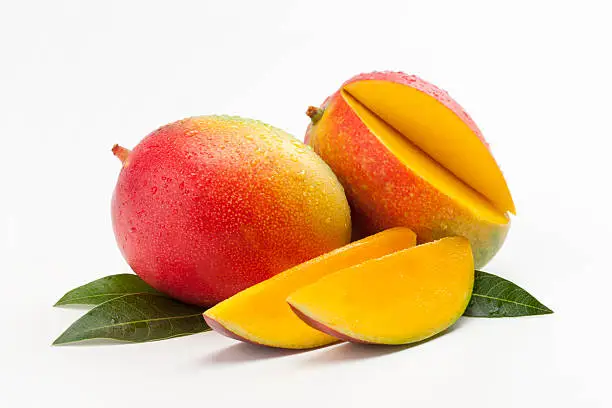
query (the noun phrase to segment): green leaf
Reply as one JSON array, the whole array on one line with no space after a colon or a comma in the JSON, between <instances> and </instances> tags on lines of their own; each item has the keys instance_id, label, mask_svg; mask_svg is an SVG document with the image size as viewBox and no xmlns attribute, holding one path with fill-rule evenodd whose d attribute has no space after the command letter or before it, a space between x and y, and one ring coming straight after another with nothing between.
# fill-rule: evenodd
<instances>
[{"instance_id":1,"label":"green leaf","mask_svg":"<svg viewBox=\"0 0 612 408\"><path fill-rule=\"evenodd\" d=\"M162 293L154 289L136 275L132 274L120 274L109 276L96 280L72 290L65 294L54 306L71 305L97 305L117 297L129 294L144 293L149 293L164 296Z\"/></svg>"},{"instance_id":2,"label":"green leaf","mask_svg":"<svg viewBox=\"0 0 612 408\"><path fill-rule=\"evenodd\" d=\"M474 287L471 300L464 314L465 316L480 317L510 317L547 314L553 313L553 311L541 303L526 291L513 283L498 276L477 270L475 273L475 278Z\"/></svg>"},{"instance_id":3,"label":"green leaf","mask_svg":"<svg viewBox=\"0 0 612 408\"><path fill-rule=\"evenodd\" d=\"M130 342L144 342L188 335L209 330L202 315L206 308L185 304L169 298L152 294L130 294L112 299L95 307L70 326L53 344L56 345L94 339L112 339Z\"/></svg>"}]
</instances>

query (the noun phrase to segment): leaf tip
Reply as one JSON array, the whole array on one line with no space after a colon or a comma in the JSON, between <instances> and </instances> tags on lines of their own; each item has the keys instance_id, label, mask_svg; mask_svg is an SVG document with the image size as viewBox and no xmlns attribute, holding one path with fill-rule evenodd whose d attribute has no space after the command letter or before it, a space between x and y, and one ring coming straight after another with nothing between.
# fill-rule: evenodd
<instances>
[{"instance_id":1,"label":"leaf tip","mask_svg":"<svg viewBox=\"0 0 612 408\"><path fill-rule=\"evenodd\" d=\"M51 345L54 346L64 345L64 344L72 342L74 340L70 338L70 334L68 333L69 329L65 331L53 341Z\"/></svg>"},{"instance_id":2,"label":"leaf tip","mask_svg":"<svg viewBox=\"0 0 612 408\"><path fill-rule=\"evenodd\" d=\"M67 293L58 300L53 305L53 307L63 306L63 305L67 304L67 300L69 303L69 299L70 300Z\"/></svg>"}]
</instances>

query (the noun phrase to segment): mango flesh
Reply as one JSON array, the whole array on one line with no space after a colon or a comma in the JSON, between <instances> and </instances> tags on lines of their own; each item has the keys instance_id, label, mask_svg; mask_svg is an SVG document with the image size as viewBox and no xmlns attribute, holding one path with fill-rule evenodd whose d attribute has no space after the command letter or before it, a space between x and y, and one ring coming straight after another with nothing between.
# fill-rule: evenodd
<instances>
[{"instance_id":1,"label":"mango flesh","mask_svg":"<svg viewBox=\"0 0 612 408\"><path fill-rule=\"evenodd\" d=\"M470 240L477 268L482 267L495 255L503 243L510 225L507 211L514 212L514 205L505 181L479 130L467 113L443 91L416 77L394 72L384 72L358 75L345 83L340 90L325 101L322 116L307 129L306 140L334 171L345 188L353 213L353 229L368 234L396 226L405 226L416 231L420 244L447 236L464 236Z\"/></svg>"},{"instance_id":2,"label":"mango flesh","mask_svg":"<svg viewBox=\"0 0 612 408\"><path fill-rule=\"evenodd\" d=\"M351 234L350 210L342 187L329 167L307 146L283 131L258 121L228 116L203 116L185 119L162 127L148 135L131 151L118 147L113 150L123 163L112 200L112 217L116 240L123 255L134 271L151 286L187 303L210 306L293 266L347 244Z\"/></svg>"},{"instance_id":3,"label":"mango flesh","mask_svg":"<svg viewBox=\"0 0 612 408\"><path fill-rule=\"evenodd\" d=\"M414 246L416 242L416 235L408 228L393 228L342 247L292 268L233 296L205 312L204 317L210 327L223 334L236 339L266 346L293 349L302 349L318 347L336 342L338 339L312 328L299 319L291 310L286 301L287 296L299 288L314 282L322 277L339 270L348 267L407 248Z\"/></svg>"},{"instance_id":4,"label":"mango flesh","mask_svg":"<svg viewBox=\"0 0 612 408\"><path fill-rule=\"evenodd\" d=\"M455 323L464 312L469 302L474 282L474 266L469 241L461 237L449 237L362 263L328 275L310 285L302 287L287 298L288 303L302 320L313 327L339 339L356 342L378 344L406 344L424 340L443 331Z\"/></svg>"}]
</instances>

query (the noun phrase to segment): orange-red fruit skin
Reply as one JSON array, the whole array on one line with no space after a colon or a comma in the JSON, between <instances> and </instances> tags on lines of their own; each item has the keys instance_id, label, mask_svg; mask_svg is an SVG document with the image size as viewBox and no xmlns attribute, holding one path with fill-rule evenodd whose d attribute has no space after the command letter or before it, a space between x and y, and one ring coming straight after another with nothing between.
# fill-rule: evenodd
<instances>
[{"instance_id":1,"label":"orange-red fruit skin","mask_svg":"<svg viewBox=\"0 0 612 408\"><path fill-rule=\"evenodd\" d=\"M340 340L349 342L367 344L375 344L370 342L348 336L325 325L305 314L294 306L290 304L288 305L294 313L305 323L311 327L322 332L334 337Z\"/></svg>"},{"instance_id":2,"label":"orange-red fruit skin","mask_svg":"<svg viewBox=\"0 0 612 408\"><path fill-rule=\"evenodd\" d=\"M262 345L252 340L241 336L228 329L223 325L217 322L216 320L205 315L202 315L207 325L213 330L223 335L232 339L256 345Z\"/></svg>"},{"instance_id":3,"label":"orange-red fruit skin","mask_svg":"<svg viewBox=\"0 0 612 408\"><path fill-rule=\"evenodd\" d=\"M327 165L308 148L281 130L254 120L223 116L205 116L186 119L162 127L150 134L130 152L119 176L112 200L113 227L120 250L134 271L151 286L187 303L209 306L295 265L346 244L350 238L350 215L343 189Z\"/></svg>"}]
</instances>

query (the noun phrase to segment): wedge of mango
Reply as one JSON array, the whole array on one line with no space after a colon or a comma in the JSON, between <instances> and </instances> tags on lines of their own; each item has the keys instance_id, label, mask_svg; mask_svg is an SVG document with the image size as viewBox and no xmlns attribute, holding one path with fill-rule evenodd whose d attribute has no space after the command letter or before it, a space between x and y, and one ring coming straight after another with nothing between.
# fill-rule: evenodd
<instances>
[{"instance_id":1,"label":"wedge of mango","mask_svg":"<svg viewBox=\"0 0 612 408\"><path fill-rule=\"evenodd\" d=\"M312 327L340 339L354 342L380 344L405 344L424 340L439 333L454 324L464 312L469 302L474 282L474 271L472 255L468 240L461 237L449 237L434 242L403 250L338 271L292 293L287 300L298 316Z\"/></svg>"}]
</instances>

